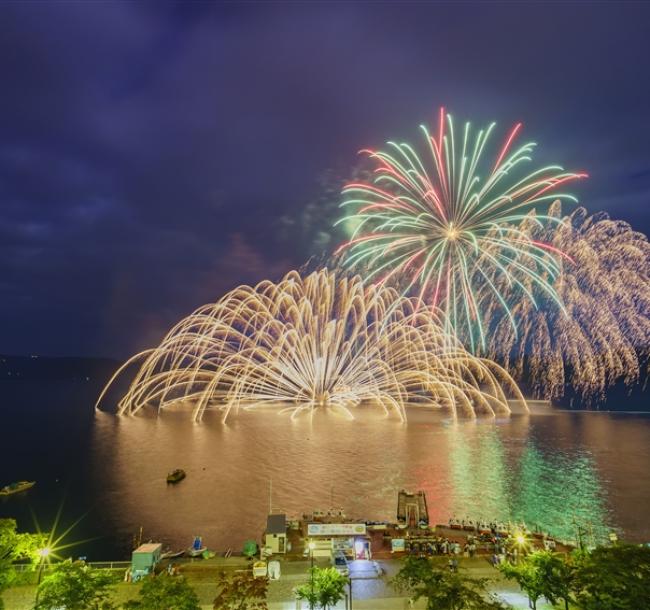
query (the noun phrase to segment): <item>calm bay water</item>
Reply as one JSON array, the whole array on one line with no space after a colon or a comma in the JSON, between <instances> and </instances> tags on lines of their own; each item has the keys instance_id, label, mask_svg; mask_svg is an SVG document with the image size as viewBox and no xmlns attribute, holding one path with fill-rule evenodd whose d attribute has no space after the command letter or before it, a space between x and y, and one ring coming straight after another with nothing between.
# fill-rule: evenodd
<instances>
[{"instance_id":1,"label":"calm bay water","mask_svg":"<svg viewBox=\"0 0 650 610\"><path fill-rule=\"evenodd\" d=\"M265 525L271 479L273 508L295 516L313 509L343 508L349 517L383 520L394 519L398 489L426 490L431 520L444 523L450 516L522 521L572 539L576 522L599 538L613 529L632 541L650 541L650 417L646 415L548 411L505 418L454 422L430 412L411 411L408 424L383 419L375 410L364 410L353 423L328 412L292 421L273 412L244 412L223 425L213 413L200 424L191 422L187 413L167 412L160 417L122 418L92 410L93 386L68 388L53 385L15 393L14 401L2 405L3 440L0 446L0 480L35 479L39 484L25 496L0 500L0 516L16 516L23 527L32 527L32 515L47 530L62 505L59 532L81 517L65 540L92 539L73 548L70 553L95 559L118 558L128 555L133 535L142 525L145 537L163 541L176 549L188 546L194 534L201 534L209 548L238 550L246 538L258 539ZM165 474L178 466L189 474L178 486L166 486Z\"/></svg>"}]
</instances>

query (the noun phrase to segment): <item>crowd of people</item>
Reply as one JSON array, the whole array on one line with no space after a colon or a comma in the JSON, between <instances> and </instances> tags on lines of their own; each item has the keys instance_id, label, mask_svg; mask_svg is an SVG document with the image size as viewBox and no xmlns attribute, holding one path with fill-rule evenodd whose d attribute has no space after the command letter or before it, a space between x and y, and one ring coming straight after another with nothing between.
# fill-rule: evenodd
<instances>
[{"instance_id":1,"label":"crowd of people","mask_svg":"<svg viewBox=\"0 0 650 610\"><path fill-rule=\"evenodd\" d=\"M518 531L527 531L525 524L515 526L495 521L491 522L479 521L474 521L468 518L463 519L451 518L449 524L450 529L469 531L476 532L480 534L507 535L514 529Z\"/></svg>"},{"instance_id":2,"label":"crowd of people","mask_svg":"<svg viewBox=\"0 0 650 610\"><path fill-rule=\"evenodd\" d=\"M408 554L415 556L449 556L449 568L454 571L458 565L458 560L461 556L468 558L474 557L478 552L488 556L491 563L495 566L505 561L516 563L520 556L530 551L535 544L534 538L523 524L518 526L507 525L497 522L484 522L478 521L450 519L449 524L450 529L463 531L467 537L460 541L453 536L449 537L415 537L405 542L405 549ZM554 551L557 543L551 537L536 535L538 545L542 544L544 549Z\"/></svg>"},{"instance_id":3,"label":"crowd of people","mask_svg":"<svg viewBox=\"0 0 650 610\"><path fill-rule=\"evenodd\" d=\"M458 542L445 537L439 537L422 540L414 540L406 542L406 550L408 554L424 556L445 555L459 556L462 554L467 557L474 557L477 551L477 542L474 536L468 536L466 542L462 545Z\"/></svg>"}]
</instances>

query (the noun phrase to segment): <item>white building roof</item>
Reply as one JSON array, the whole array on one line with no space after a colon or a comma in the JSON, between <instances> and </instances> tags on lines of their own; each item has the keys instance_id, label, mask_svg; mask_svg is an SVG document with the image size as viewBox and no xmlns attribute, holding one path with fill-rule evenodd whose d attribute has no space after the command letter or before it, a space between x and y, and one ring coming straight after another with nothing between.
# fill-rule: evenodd
<instances>
[{"instance_id":1,"label":"white building roof","mask_svg":"<svg viewBox=\"0 0 650 610\"><path fill-rule=\"evenodd\" d=\"M162 543L146 543L141 545L136 549L135 549L134 553L152 553L162 548Z\"/></svg>"}]
</instances>

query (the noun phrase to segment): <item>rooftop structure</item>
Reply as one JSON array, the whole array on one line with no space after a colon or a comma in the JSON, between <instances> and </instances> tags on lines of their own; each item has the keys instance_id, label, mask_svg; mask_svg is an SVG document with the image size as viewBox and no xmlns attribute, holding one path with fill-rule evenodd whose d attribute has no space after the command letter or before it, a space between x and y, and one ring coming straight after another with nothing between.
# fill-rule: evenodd
<instances>
[{"instance_id":1,"label":"rooftop structure","mask_svg":"<svg viewBox=\"0 0 650 610\"><path fill-rule=\"evenodd\" d=\"M397 519L398 523L414 526L420 524L429 525L429 520L428 511L425 492L421 490L415 494L400 490L398 496Z\"/></svg>"},{"instance_id":2,"label":"rooftop structure","mask_svg":"<svg viewBox=\"0 0 650 610\"><path fill-rule=\"evenodd\" d=\"M287 529L287 520L285 514L270 514L267 518L267 525L265 533L268 534L285 534Z\"/></svg>"}]
</instances>

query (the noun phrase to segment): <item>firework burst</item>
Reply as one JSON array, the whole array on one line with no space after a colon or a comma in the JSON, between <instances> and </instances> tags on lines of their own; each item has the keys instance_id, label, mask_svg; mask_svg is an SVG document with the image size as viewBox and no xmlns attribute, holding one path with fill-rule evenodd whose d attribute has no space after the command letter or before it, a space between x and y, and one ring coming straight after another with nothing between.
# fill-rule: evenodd
<instances>
[{"instance_id":1,"label":"firework burst","mask_svg":"<svg viewBox=\"0 0 650 610\"><path fill-rule=\"evenodd\" d=\"M604 398L605 390L619 380L629 385L638 380L641 372L643 356L650 344L650 245L645 235L634 231L627 223L613 220L605 213L589 216L585 208L578 208L568 216L562 217L561 204L557 201L548 212L557 222L542 227L531 217L521 228L534 240L543 240L566 253L570 260L562 260L560 273L554 287L564 304L563 311L537 291L532 281L528 287L542 306L536 308L528 301L512 302L512 311L519 322L517 331L501 316L495 303L484 308L487 323L491 328L488 354L503 363L515 377L527 380L536 396L551 399L562 397L568 384L587 403Z\"/></svg>"},{"instance_id":2,"label":"firework burst","mask_svg":"<svg viewBox=\"0 0 650 610\"><path fill-rule=\"evenodd\" d=\"M552 284L559 274L559 263L562 253L549 244L532 239L518 227L531 209L543 207L553 199L576 200L572 195L557 191L560 187L586 175L564 171L562 167L553 165L525 171L535 146L534 142L513 147L522 124L516 124L495 156L488 156L489 144L495 123L475 133L468 122L459 134L455 131L452 117L440 110L437 135L433 136L422 126L426 155L421 157L409 143L388 142L386 150L364 151L374 163L374 174L371 180L348 184L343 191L346 216L339 221L356 227L350 239L337 250L345 267L368 269L364 277L381 284L398 280L402 294L416 294L419 303L426 302L434 309L441 308L448 329L468 335L470 348L475 352L487 345L481 310L484 300L497 299L514 329L517 323L508 306L513 294L536 305L529 286L533 285L546 296L560 303ZM545 215L537 213L537 222L545 221Z\"/></svg>"},{"instance_id":3,"label":"firework burst","mask_svg":"<svg viewBox=\"0 0 650 610\"><path fill-rule=\"evenodd\" d=\"M292 271L278 283L263 281L255 287L242 286L225 295L219 302L202 307L173 327L159 347L135 355L112 378L99 400L123 369L139 359L143 363L118 407L119 412L133 414L149 404L160 409L182 402L191 403L197 421L209 407L221 410L223 420L239 409L277 406L293 416L328 406L351 418L353 409L362 404L374 405L405 420L407 404L432 405L449 411L452 415L509 412L507 396L526 403L511 377L495 363L469 354L452 335L447 334L433 312L416 308L416 300L402 297L392 287L364 285L359 277L340 277L323 269L304 278Z\"/></svg>"}]
</instances>

